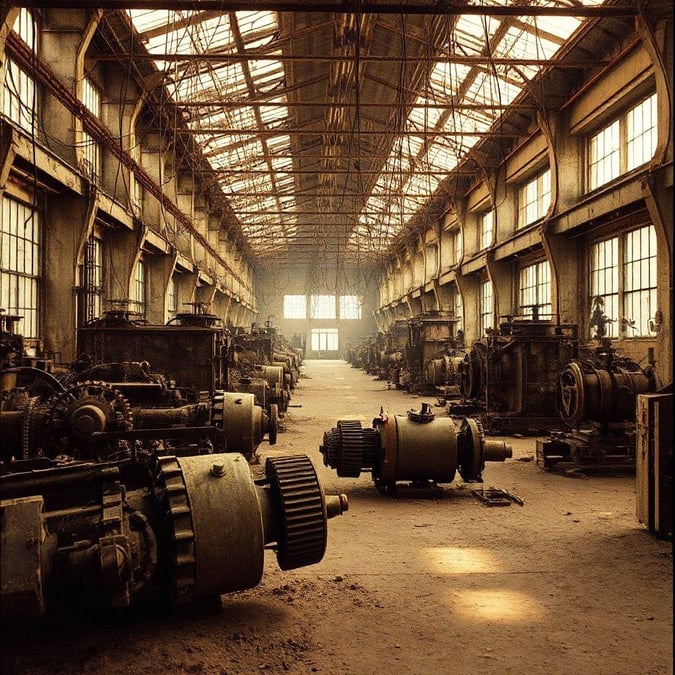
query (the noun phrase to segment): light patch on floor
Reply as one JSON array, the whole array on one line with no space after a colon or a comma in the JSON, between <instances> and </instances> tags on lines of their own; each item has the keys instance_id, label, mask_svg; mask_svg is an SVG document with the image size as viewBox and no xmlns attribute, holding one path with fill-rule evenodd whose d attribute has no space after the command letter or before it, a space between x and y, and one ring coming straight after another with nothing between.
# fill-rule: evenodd
<instances>
[{"instance_id":1,"label":"light patch on floor","mask_svg":"<svg viewBox=\"0 0 675 675\"><path fill-rule=\"evenodd\" d=\"M504 571L502 563L488 549L453 547L436 547L426 549L425 554L435 573L454 574L494 573Z\"/></svg>"},{"instance_id":2,"label":"light patch on floor","mask_svg":"<svg viewBox=\"0 0 675 675\"><path fill-rule=\"evenodd\" d=\"M477 620L492 621L497 621L505 623L529 623L542 620L544 614L544 610L541 605L532 595L520 591L492 588L491 589L458 591L451 601L452 610Z\"/></svg>"}]
</instances>

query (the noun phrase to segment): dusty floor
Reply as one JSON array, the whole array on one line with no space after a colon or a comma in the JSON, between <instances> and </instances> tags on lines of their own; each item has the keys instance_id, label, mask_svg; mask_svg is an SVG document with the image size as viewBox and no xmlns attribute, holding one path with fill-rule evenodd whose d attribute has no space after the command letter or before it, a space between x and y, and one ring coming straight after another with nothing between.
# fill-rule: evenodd
<instances>
[{"instance_id":1,"label":"dusty floor","mask_svg":"<svg viewBox=\"0 0 675 675\"><path fill-rule=\"evenodd\" d=\"M200 607L147 616L58 620L17 634L3 635L1 673L290 673L533 674L672 674L672 544L654 538L636 521L634 477L625 475L572 478L543 472L533 461L535 439L513 439L513 459L485 466L485 485L508 490L524 499L524 506L484 507L461 482L450 485L440 499L393 499L379 495L366 474L357 479L341 479L323 464L318 449L324 432L343 418L360 418L367 426L381 408L401 415L424 400L393 390L339 361L307 362L299 384L286 419L286 429L275 446L261 445L261 456L306 452L317 467L326 493L346 492L351 510L329 522L328 549L322 563L285 573L278 570L274 555L269 551L263 583L255 589L222 597L221 607Z\"/></svg>"}]
</instances>

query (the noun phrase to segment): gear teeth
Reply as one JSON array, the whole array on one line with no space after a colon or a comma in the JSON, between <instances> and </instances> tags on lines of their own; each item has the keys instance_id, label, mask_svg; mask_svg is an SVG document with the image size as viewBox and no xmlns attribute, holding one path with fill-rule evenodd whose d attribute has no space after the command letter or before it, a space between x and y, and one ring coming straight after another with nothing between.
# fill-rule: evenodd
<instances>
[{"instance_id":1,"label":"gear teeth","mask_svg":"<svg viewBox=\"0 0 675 675\"><path fill-rule=\"evenodd\" d=\"M359 477L364 464L363 459L363 436L361 423L358 421L339 421L338 426L340 446L339 455L339 460L336 467L338 476L343 477Z\"/></svg>"},{"instance_id":2,"label":"gear teeth","mask_svg":"<svg viewBox=\"0 0 675 675\"><path fill-rule=\"evenodd\" d=\"M268 458L266 464L266 475L277 488L281 503L283 535L278 543L277 556L279 566L283 571L317 563L322 559L325 552L327 533L325 508L323 494L317 478L315 469L307 456L300 455L286 457Z\"/></svg>"}]
</instances>

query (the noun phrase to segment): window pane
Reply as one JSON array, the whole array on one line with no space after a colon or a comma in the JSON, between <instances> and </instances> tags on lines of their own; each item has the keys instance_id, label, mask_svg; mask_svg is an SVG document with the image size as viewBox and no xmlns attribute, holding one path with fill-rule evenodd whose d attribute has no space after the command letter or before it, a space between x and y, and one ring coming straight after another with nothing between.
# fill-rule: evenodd
<instances>
[{"instance_id":1,"label":"window pane","mask_svg":"<svg viewBox=\"0 0 675 675\"><path fill-rule=\"evenodd\" d=\"M312 351L338 351L338 329L312 329L311 334L311 347Z\"/></svg>"},{"instance_id":2,"label":"window pane","mask_svg":"<svg viewBox=\"0 0 675 675\"><path fill-rule=\"evenodd\" d=\"M620 175L621 170L620 157L620 127L618 119L590 139L589 154L589 189L594 189L606 183Z\"/></svg>"},{"instance_id":3,"label":"window pane","mask_svg":"<svg viewBox=\"0 0 675 675\"><path fill-rule=\"evenodd\" d=\"M493 242L494 230L494 209L482 214L479 216L480 223L480 249L482 250L491 246Z\"/></svg>"},{"instance_id":4,"label":"window pane","mask_svg":"<svg viewBox=\"0 0 675 675\"><path fill-rule=\"evenodd\" d=\"M590 292L589 305L592 311L598 311L598 318L603 314L610 321L605 325L604 333L598 333L597 321L591 320L591 337L618 337L619 293L619 282L618 238L614 238L592 245L590 251ZM598 304L598 298L602 301L601 305Z\"/></svg>"},{"instance_id":5,"label":"window pane","mask_svg":"<svg viewBox=\"0 0 675 675\"><path fill-rule=\"evenodd\" d=\"M649 161L653 156L656 149L657 139L657 127L656 94L653 95L628 112L626 118L627 158L627 170L629 171Z\"/></svg>"},{"instance_id":6,"label":"window pane","mask_svg":"<svg viewBox=\"0 0 675 675\"><path fill-rule=\"evenodd\" d=\"M307 314L306 299L306 295L284 295L284 319L306 319Z\"/></svg>"},{"instance_id":7,"label":"window pane","mask_svg":"<svg viewBox=\"0 0 675 675\"><path fill-rule=\"evenodd\" d=\"M523 227L536 221L544 217L550 205L551 193L551 174L550 169L547 169L520 188L518 198L518 227Z\"/></svg>"},{"instance_id":8,"label":"window pane","mask_svg":"<svg viewBox=\"0 0 675 675\"><path fill-rule=\"evenodd\" d=\"M650 335L649 322L657 310L656 287L656 238L654 226L647 226L625 234L623 242L624 278L623 315L621 319L622 329L627 337Z\"/></svg>"},{"instance_id":9,"label":"window pane","mask_svg":"<svg viewBox=\"0 0 675 675\"><path fill-rule=\"evenodd\" d=\"M331 295L312 295L310 301L310 317L313 319L336 319L336 307L335 296Z\"/></svg>"},{"instance_id":10,"label":"window pane","mask_svg":"<svg viewBox=\"0 0 675 675\"><path fill-rule=\"evenodd\" d=\"M19 330L24 337L35 338L39 337L38 315L38 289L40 277L40 249L41 243L38 213L29 206L8 197L3 197L0 209L0 231L2 243L0 254L0 296L3 308L8 314L22 316L23 320L19 325Z\"/></svg>"},{"instance_id":11,"label":"window pane","mask_svg":"<svg viewBox=\"0 0 675 675\"><path fill-rule=\"evenodd\" d=\"M339 299L340 303L340 318L352 320L361 319L361 306L360 297L353 295L341 295Z\"/></svg>"},{"instance_id":12,"label":"window pane","mask_svg":"<svg viewBox=\"0 0 675 675\"><path fill-rule=\"evenodd\" d=\"M488 280L483 282L481 285L480 321L480 329L481 335L485 335L488 329L494 328L494 310L493 299L492 282Z\"/></svg>"},{"instance_id":13,"label":"window pane","mask_svg":"<svg viewBox=\"0 0 675 675\"><path fill-rule=\"evenodd\" d=\"M519 297L520 313L526 317L542 319L549 319L552 315L551 286L551 274L548 260L522 268L520 272Z\"/></svg>"}]
</instances>

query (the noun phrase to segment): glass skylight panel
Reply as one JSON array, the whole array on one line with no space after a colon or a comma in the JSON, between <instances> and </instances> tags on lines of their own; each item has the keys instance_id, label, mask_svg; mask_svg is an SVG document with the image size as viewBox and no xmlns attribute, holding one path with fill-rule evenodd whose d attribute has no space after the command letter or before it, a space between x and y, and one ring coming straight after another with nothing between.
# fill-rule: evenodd
<instances>
[{"instance_id":1,"label":"glass skylight panel","mask_svg":"<svg viewBox=\"0 0 675 675\"><path fill-rule=\"evenodd\" d=\"M470 15L463 15L458 18L452 32L455 43L454 50L457 55L462 55L479 54L484 50L486 39L492 39L501 22L499 18L486 16Z\"/></svg>"}]
</instances>

